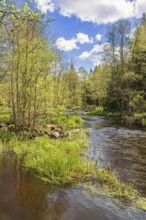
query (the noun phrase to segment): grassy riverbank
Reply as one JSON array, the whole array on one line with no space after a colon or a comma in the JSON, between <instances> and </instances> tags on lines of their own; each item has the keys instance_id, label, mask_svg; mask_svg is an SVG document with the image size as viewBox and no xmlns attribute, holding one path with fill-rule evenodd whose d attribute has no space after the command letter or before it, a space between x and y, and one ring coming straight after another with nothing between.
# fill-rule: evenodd
<instances>
[{"instance_id":1,"label":"grassy riverbank","mask_svg":"<svg viewBox=\"0 0 146 220\"><path fill-rule=\"evenodd\" d=\"M108 169L110 168L107 167L100 169L97 168L97 164L92 161L88 159L87 154L88 144L87 137L84 131L77 135L71 137L59 139L52 139L45 137L39 137L33 140L22 139L22 137L18 137L15 133L2 131L1 130L0 135L1 146L1 151L7 149L13 152L15 157L20 161L22 166L27 170L38 177L45 181L50 182L54 184L64 185L65 184L83 181L92 181L96 178L97 183L99 183L103 186L108 187L109 191L115 195L115 191L117 194L117 196L132 196L131 192L128 186L117 179L115 174Z\"/></svg>"},{"instance_id":2,"label":"grassy riverbank","mask_svg":"<svg viewBox=\"0 0 146 220\"><path fill-rule=\"evenodd\" d=\"M1 155L8 151L12 152L14 156L21 166L27 171L38 178L46 182L57 185L64 186L70 184L79 184L82 182L85 187L95 193L103 194L103 195L121 198L124 198L134 204L134 205L144 209L146 208L146 201L140 198L136 192L131 185L126 184L117 178L115 173L111 171L109 167L103 167L102 169L98 169L97 163L90 160L87 155L88 147L88 140L84 130L82 130L80 134L75 135L58 139L54 139L46 137L38 137L34 139L30 140L20 133L17 135L13 132L0 130L0 147Z\"/></svg>"},{"instance_id":3,"label":"grassy riverbank","mask_svg":"<svg viewBox=\"0 0 146 220\"><path fill-rule=\"evenodd\" d=\"M84 114L87 115L104 116L107 117L122 117L122 114L119 112L109 112L103 109L105 108L101 107L96 107L94 110L85 112Z\"/></svg>"},{"instance_id":4,"label":"grassy riverbank","mask_svg":"<svg viewBox=\"0 0 146 220\"><path fill-rule=\"evenodd\" d=\"M119 198L123 198L141 208L146 209L146 201L140 198L131 185L128 185L121 181L117 178L115 173L109 170L108 166L101 169L97 169L97 164L87 158L86 154L88 146L87 138L84 132L80 134L73 137L66 138L60 139L50 139L43 137L36 138L35 140L20 140L13 132L0 132L0 136L1 156L5 150L13 151L14 156L24 169L30 173L36 176L42 180L50 183L60 185L84 183L83 185L89 190L95 193Z\"/></svg>"},{"instance_id":5,"label":"grassy riverbank","mask_svg":"<svg viewBox=\"0 0 146 220\"><path fill-rule=\"evenodd\" d=\"M41 123L43 125L45 125L49 123L54 124L60 126L61 126L66 130L78 128L81 128L83 125L83 119L78 115L62 114L63 115L54 116L49 119L42 120Z\"/></svg>"},{"instance_id":6,"label":"grassy riverbank","mask_svg":"<svg viewBox=\"0 0 146 220\"><path fill-rule=\"evenodd\" d=\"M102 116L114 118L121 118L125 124L131 124L138 125L144 127L146 127L146 112L140 112L142 113L134 112L130 112L132 113L126 112L122 112L124 113L118 112L109 112L103 109L105 108L102 107L98 107L94 109L94 110L83 113L86 115L101 116Z\"/></svg>"}]
</instances>

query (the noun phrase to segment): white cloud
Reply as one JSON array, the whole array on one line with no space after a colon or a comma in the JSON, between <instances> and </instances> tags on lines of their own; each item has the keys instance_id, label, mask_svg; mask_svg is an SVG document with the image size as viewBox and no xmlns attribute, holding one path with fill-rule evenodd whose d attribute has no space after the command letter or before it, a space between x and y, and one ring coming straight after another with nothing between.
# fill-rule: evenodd
<instances>
[{"instance_id":1,"label":"white cloud","mask_svg":"<svg viewBox=\"0 0 146 220\"><path fill-rule=\"evenodd\" d=\"M60 13L61 15L70 17L74 15L82 21L87 21L95 23L103 23L114 22L121 18L125 18L133 16L134 3L126 0L99 0L101 1L95 0L86 1L84 0L73 0L75 1L67 0L58 0L60 8ZM145 0L136 0L141 2L142 1L144 2Z\"/></svg>"},{"instance_id":2,"label":"white cloud","mask_svg":"<svg viewBox=\"0 0 146 220\"><path fill-rule=\"evenodd\" d=\"M48 9L50 12L54 12L55 10L55 5L52 0L35 0L35 1L37 4L38 8L42 13L46 13Z\"/></svg>"},{"instance_id":3,"label":"white cloud","mask_svg":"<svg viewBox=\"0 0 146 220\"><path fill-rule=\"evenodd\" d=\"M70 17L73 15L80 19L82 21L86 21L94 23L105 23L114 22L120 19L121 18L127 18L132 17L134 16L138 18L142 16L142 15L146 10L146 1L144 0L99 0L73 0L34 0L37 4L37 5L41 12L45 12L46 13L48 9L51 13L58 9L61 15Z\"/></svg>"},{"instance_id":4,"label":"white cloud","mask_svg":"<svg viewBox=\"0 0 146 220\"><path fill-rule=\"evenodd\" d=\"M86 60L90 60L94 65L95 66L101 64L101 63L107 61L105 62L112 63L112 55L113 51L110 43L104 43L102 44L98 44L94 45L93 49L92 50L83 52L78 58L84 61ZM116 47L115 54L117 59L120 59L120 47ZM129 56L129 50L128 48L124 48L124 54L125 58Z\"/></svg>"},{"instance_id":5,"label":"white cloud","mask_svg":"<svg viewBox=\"0 0 146 220\"><path fill-rule=\"evenodd\" d=\"M93 43L93 39L91 37L89 40L89 36L86 34L82 33L78 33L76 37L76 42L82 44L89 43Z\"/></svg>"},{"instance_id":6,"label":"white cloud","mask_svg":"<svg viewBox=\"0 0 146 220\"><path fill-rule=\"evenodd\" d=\"M102 37L102 35L101 34L97 34L96 36L96 40L99 41L101 41Z\"/></svg>"},{"instance_id":7,"label":"white cloud","mask_svg":"<svg viewBox=\"0 0 146 220\"><path fill-rule=\"evenodd\" d=\"M89 59L90 55L90 52L86 51L82 53L79 57L79 59L84 60Z\"/></svg>"},{"instance_id":8,"label":"white cloud","mask_svg":"<svg viewBox=\"0 0 146 220\"><path fill-rule=\"evenodd\" d=\"M61 37L56 40L56 45L59 50L66 51L70 51L75 49L79 49L80 48L76 45L78 44L93 43L93 39L92 38L88 38L90 37L86 34L82 33L79 33L76 35L77 36L69 40L64 39L66 38Z\"/></svg>"},{"instance_id":9,"label":"white cloud","mask_svg":"<svg viewBox=\"0 0 146 220\"><path fill-rule=\"evenodd\" d=\"M74 39L68 40L64 39L66 38L61 37L56 40L56 45L59 50L65 51L67 51L65 52L70 51L74 49L79 49L79 47L77 47L76 42Z\"/></svg>"},{"instance_id":10,"label":"white cloud","mask_svg":"<svg viewBox=\"0 0 146 220\"><path fill-rule=\"evenodd\" d=\"M84 61L88 59L93 62L94 65L98 65L101 61L101 56L103 51L103 47L106 47L104 46L108 44L106 43L102 44L101 45L99 44L94 45L93 49L92 50L88 52L88 51L83 52L79 57L79 59L84 60Z\"/></svg>"},{"instance_id":11,"label":"white cloud","mask_svg":"<svg viewBox=\"0 0 146 220\"><path fill-rule=\"evenodd\" d=\"M136 17L139 17L137 18L141 17L144 12L146 12L146 1L144 0L136 0L135 3L135 13Z\"/></svg>"},{"instance_id":12,"label":"white cloud","mask_svg":"<svg viewBox=\"0 0 146 220\"><path fill-rule=\"evenodd\" d=\"M58 9L61 15L70 17L73 15L80 19L82 21L86 21L94 23L105 23L114 22L120 19L121 18L127 18L132 17L134 16L138 18L142 16L142 13L146 11L146 1L144 0L92 0L40 0L34 0L37 4L39 9L43 12L47 12L48 9L51 13Z\"/></svg>"}]
</instances>

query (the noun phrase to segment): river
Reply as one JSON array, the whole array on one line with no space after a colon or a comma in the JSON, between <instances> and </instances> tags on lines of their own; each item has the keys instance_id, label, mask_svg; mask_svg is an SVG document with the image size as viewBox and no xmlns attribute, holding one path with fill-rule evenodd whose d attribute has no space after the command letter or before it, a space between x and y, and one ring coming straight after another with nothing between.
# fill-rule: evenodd
<instances>
[{"instance_id":1,"label":"river","mask_svg":"<svg viewBox=\"0 0 146 220\"><path fill-rule=\"evenodd\" d=\"M34 178L30 175L21 170L20 166L11 159L11 155L7 155L7 158L3 158L0 163L0 220L83 220L146 220L146 212L135 208L129 207L120 201L104 197L91 194L87 191L77 186L63 189L64 188L56 188L47 184L46 185L40 181ZM127 128L116 122L116 121L101 117L89 116L82 116L85 121L85 128L90 131L89 140L89 157L94 160L98 160L99 167L105 164L109 164L111 168L115 170L120 179L132 183L142 196L146 197L146 131L135 128Z\"/></svg>"}]
</instances>

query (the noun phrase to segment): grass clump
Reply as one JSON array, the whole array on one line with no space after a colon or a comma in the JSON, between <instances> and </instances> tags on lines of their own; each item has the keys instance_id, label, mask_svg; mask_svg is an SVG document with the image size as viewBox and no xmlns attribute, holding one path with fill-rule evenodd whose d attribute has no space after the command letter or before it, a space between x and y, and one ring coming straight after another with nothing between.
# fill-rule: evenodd
<instances>
[{"instance_id":1,"label":"grass clump","mask_svg":"<svg viewBox=\"0 0 146 220\"><path fill-rule=\"evenodd\" d=\"M0 139L1 143L6 144L11 142L12 141L18 140L17 139L16 134L14 132L8 131L0 130Z\"/></svg>"},{"instance_id":2,"label":"grass clump","mask_svg":"<svg viewBox=\"0 0 146 220\"><path fill-rule=\"evenodd\" d=\"M139 122L142 126L146 126L146 112L142 112L144 113L134 113L133 116L133 120Z\"/></svg>"},{"instance_id":3,"label":"grass clump","mask_svg":"<svg viewBox=\"0 0 146 220\"><path fill-rule=\"evenodd\" d=\"M51 183L60 185L77 182L83 178L87 175L89 176L93 176L93 168L94 164L86 160L82 156L87 148L87 142L86 135L83 133L74 137L74 139L70 138L58 139L59 140L49 139L44 137L40 137L32 141L27 141L23 142L17 141L19 140L10 143L15 154L18 160L23 161L23 166L32 173L42 179Z\"/></svg>"},{"instance_id":4,"label":"grass clump","mask_svg":"<svg viewBox=\"0 0 146 220\"><path fill-rule=\"evenodd\" d=\"M88 112L85 112L85 115L92 115L103 116L107 116L107 112L105 111L103 107L96 107L95 109Z\"/></svg>"},{"instance_id":5,"label":"grass clump","mask_svg":"<svg viewBox=\"0 0 146 220\"><path fill-rule=\"evenodd\" d=\"M82 127L83 125L83 119L78 115L69 115L65 114L63 115L55 116L51 118L46 121L47 120L43 121L42 120L42 125L45 125L49 123L57 125L62 127L67 130L78 128Z\"/></svg>"},{"instance_id":6,"label":"grass clump","mask_svg":"<svg viewBox=\"0 0 146 220\"><path fill-rule=\"evenodd\" d=\"M84 131L81 134L71 137L59 139L50 139L46 137L39 137L33 140L26 139L20 140L15 134L11 132L9 133L0 131L0 145L2 145L4 150L8 149L15 154L14 155L21 164L27 171L41 179L46 182L59 185L63 185L83 182L86 187L91 191L95 193L101 194L112 197L123 198L129 201L137 207L144 209L146 209L146 201L139 197L137 193L130 184L128 185L121 181L117 178L115 173L111 171L109 167L104 167L101 169L97 169L97 164L87 158L86 154L88 146L87 137Z\"/></svg>"},{"instance_id":7,"label":"grass clump","mask_svg":"<svg viewBox=\"0 0 146 220\"><path fill-rule=\"evenodd\" d=\"M0 123L6 123L10 121L10 117L11 118L9 113L5 112L0 112Z\"/></svg>"},{"instance_id":8,"label":"grass clump","mask_svg":"<svg viewBox=\"0 0 146 220\"><path fill-rule=\"evenodd\" d=\"M130 200L136 197L137 193L134 190L132 186L121 181L117 178L115 172L109 171L106 167L99 170L97 170L97 175L96 173L97 178L103 187L105 193L111 196L118 197L123 197Z\"/></svg>"},{"instance_id":9,"label":"grass clump","mask_svg":"<svg viewBox=\"0 0 146 220\"><path fill-rule=\"evenodd\" d=\"M146 125L146 112L141 112L143 113L137 113L125 114L125 116L123 118L126 123L130 124L134 124L139 125L145 127Z\"/></svg>"},{"instance_id":10,"label":"grass clump","mask_svg":"<svg viewBox=\"0 0 146 220\"><path fill-rule=\"evenodd\" d=\"M146 211L146 198L137 197L136 204L137 207Z\"/></svg>"}]
</instances>

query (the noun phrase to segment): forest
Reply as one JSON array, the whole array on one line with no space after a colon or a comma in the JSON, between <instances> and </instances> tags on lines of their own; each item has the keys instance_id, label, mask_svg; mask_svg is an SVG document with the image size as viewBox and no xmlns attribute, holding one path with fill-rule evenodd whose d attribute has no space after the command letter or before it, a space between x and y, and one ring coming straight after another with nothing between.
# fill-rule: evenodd
<instances>
[{"instance_id":1,"label":"forest","mask_svg":"<svg viewBox=\"0 0 146 220\"><path fill-rule=\"evenodd\" d=\"M104 44L100 53L100 64L94 67L89 71L82 66L77 70L72 62L69 62L65 56L55 47L53 38L50 33L49 28L55 19L39 13L35 8L31 7L26 3L24 7L18 8L9 1L0 1L0 161L8 151L12 153L14 159L17 165L21 167L43 182L63 187L70 184L79 184L84 183L85 188L100 195L124 199L138 208L146 210L146 200L134 188L129 182L125 183L123 179L117 177L116 173L112 170L109 164L104 165L100 170L98 166L98 158L95 162L87 156L88 150L88 138L90 131L84 129L84 117L97 116L103 116L108 118L115 118L126 124L137 124L144 127L146 126L146 17L145 13L133 32L133 30L129 21L125 19L121 19L113 24L109 24L106 36L107 42ZM77 113L83 111L83 118ZM100 182L101 187L97 187ZM93 183L96 178L96 184Z\"/></svg>"},{"instance_id":2,"label":"forest","mask_svg":"<svg viewBox=\"0 0 146 220\"><path fill-rule=\"evenodd\" d=\"M145 99L146 101L145 64L145 40L146 19L144 14L142 20L133 34L128 20L120 20L115 24L110 25L107 32L107 42L103 47L101 53L101 65L94 67L89 73L83 66L77 71L72 64L67 63L64 58L54 47L52 40L45 37L45 29L55 18L44 18L30 9L27 4L23 9L14 10L13 6L7 7L4 2L1 6L1 29L0 33L1 65L0 69L1 111L9 114L16 127L28 125L29 126L35 126L40 120L53 115L61 114L66 109L80 108L85 109L93 109L97 107L101 107L109 112L117 112L128 115L134 113L143 113L143 118L146 106Z\"/></svg>"}]
</instances>

